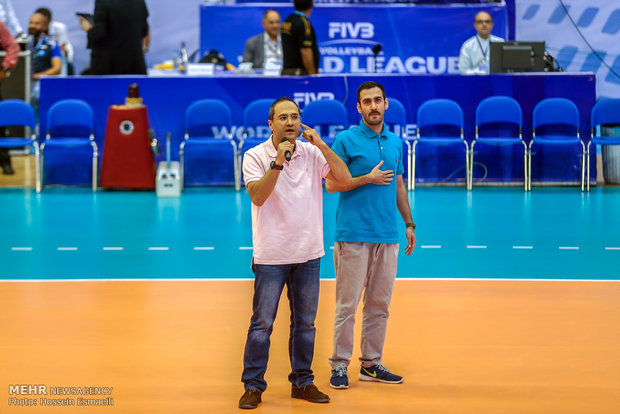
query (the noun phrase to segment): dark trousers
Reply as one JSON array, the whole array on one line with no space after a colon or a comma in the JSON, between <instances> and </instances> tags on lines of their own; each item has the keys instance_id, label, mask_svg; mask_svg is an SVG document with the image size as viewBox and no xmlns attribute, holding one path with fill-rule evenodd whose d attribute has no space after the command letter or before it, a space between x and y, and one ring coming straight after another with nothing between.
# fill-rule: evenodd
<instances>
[{"instance_id":1,"label":"dark trousers","mask_svg":"<svg viewBox=\"0 0 620 414\"><path fill-rule=\"evenodd\" d=\"M315 330L314 323L318 306L320 267L320 258L303 263L284 265L268 265L252 264L255 275L253 313L245 347L242 381L245 385L245 389L254 389L264 393L267 386L264 376L267 368L269 354L270 338L280 299L284 286L286 286L291 315L289 341L289 356L292 370L287 379L297 388L304 387L312 383L314 378L311 366L314 352Z\"/></svg>"}]
</instances>

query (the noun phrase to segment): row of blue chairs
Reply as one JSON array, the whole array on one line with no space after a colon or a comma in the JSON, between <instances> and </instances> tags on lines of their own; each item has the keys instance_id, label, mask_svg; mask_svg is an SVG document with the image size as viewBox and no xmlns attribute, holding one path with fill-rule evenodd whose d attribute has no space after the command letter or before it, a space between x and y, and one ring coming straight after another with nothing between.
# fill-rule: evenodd
<instances>
[{"instance_id":1,"label":"row of blue chairs","mask_svg":"<svg viewBox=\"0 0 620 414\"><path fill-rule=\"evenodd\" d=\"M596 126L620 123L620 99L600 100L593 108L591 117L592 137L587 146L579 137L579 111L572 102L563 98L549 98L538 103L533 112L534 137L527 146L522 137L522 111L517 101L507 96L493 96L481 101L476 110L476 135L470 147L463 137L463 111L456 102L446 99L434 99L424 102L417 112L417 137L410 141L405 136L406 114L404 106L397 99L389 98L389 107L384 116L389 129L400 134L402 141L409 188L414 189L416 151L417 145L465 145L466 187L471 190L473 183L474 146L478 144L495 145L522 145L524 153L524 189L531 190L531 164L533 144L550 145L582 145L581 187L584 188L587 158L587 176L590 177L590 144L620 145L620 137L602 137ZM222 100L207 99L194 102L186 109L185 119L186 132L180 150L185 185L195 184L185 177L185 152L196 147L216 147L216 157L224 157L232 163L233 178L236 188L240 188L242 156L247 150L264 141L265 137L256 132L262 128L269 132L266 123L272 99L261 99L251 102L244 110L244 130L250 132L237 142L229 132L228 139L213 139L211 126L223 126L232 132L232 118L230 108ZM44 152L46 147L55 147L59 150L88 145L92 151L92 191L97 189L97 167L98 149L93 137L93 111L86 101L67 99L55 103L48 111L47 122L48 128L45 141L39 146L33 132L29 138L15 137L0 139L0 147L11 148L34 146L36 161L36 187L39 192L45 183ZM331 144L336 133L348 125L348 114L343 104L334 100L319 100L307 104L303 112L304 123L328 133L322 133L327 143ZM15 125L27 126L34 132L35 113L27 102L17 100L0 101L0 127ZM200 168L209 168L208 163L198 162Z\"/></svg>"},{"instance_id":2,"label":"row of blue chairs","mask_svg":"<svg viewBox=\"0 0 620 414\"><path fill-rule=\"evenodd\" d=\"M35 160L35 191L40 192L45 183L45 151L51 149L55 151L70 153L73 148L86 147L92 150L92 190L97 191L98 151L93 132L93 124L94 118L93 111L89 104L81 100L73 99L61 100L52 105L47 114L47 129L44 141L39 145L35 131L35 112L30 104L22 100L10 99L0 102L0 128L15 126L27 128L25 136L0 137L0 148L22 148L27 149L34 148Z\"/></svg>"},{"instance_id":3,"label":"row of blue chairs","mask_svg":"<svg viewBox=\"0 0 620 414\"><path fill-rule=\"evenodd\" d=\"M531 190L532 145L582 145L581 166L581 189L584 190L586 171L590 177L590 145L620 145L620 138L601 136L596 126L620 123L620 99L611 99L599 101L592 110L592 137L587 146L579 136L579 111L573 102L564 98L548 98L539 102L533 110L533 139L527 145L522 136L522 110L517 101L508 96L493 96L482 100L476 109L476 129L475 138L469 146L463 135L464 122L462 109L456 102L448 99L432 99L425 102L418 108L416 136L412 141L405 136L406 114L404 106L397 99L388 97L389 108L385 113L385 121L389 129L396 132L402 138L409 188L414 190L415 182L416 148L420 145L465 145L465 178L468 191L473 185L474 145L484 145L502 146L515 145L523 146L524 190ZM215 142L204 133L212 123L231 127L232 119L228 106L220 100L208 99L194 102L188 109L186 115L187 138L181 145L181 154L188 145L198 144L211 145ZM309 103L303 110L303 122L319 130L323 129L322 135L328 144L332 144L335 133L346 127L349 118L345 107L341 102L333 100L320 100ZM246 131L252 131L265 126L272 99L260 99L249 104L244 111L244 127ZM234 162L235 180L238 187L243 154L250 148L264 141L264 137L253 137L247 135L237 143L230 137ZM229 145L221 141L219 145Z\"/></svg>"}]
</instances>

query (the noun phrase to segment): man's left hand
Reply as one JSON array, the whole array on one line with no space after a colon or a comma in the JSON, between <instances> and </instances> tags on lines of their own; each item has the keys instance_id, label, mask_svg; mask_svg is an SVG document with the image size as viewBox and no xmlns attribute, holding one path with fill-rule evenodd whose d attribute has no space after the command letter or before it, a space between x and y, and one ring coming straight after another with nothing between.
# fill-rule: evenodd
<instances>
[{"instance_id":1,"label":"man's left hand","mask_svg":"<svg viewBox=\"0 0 620 414\"><path fill-rule=\"evenodd\" d=\"M411 255L415 247L416 243L416 239L415 232L413 228L414 227L407 227L406 234L407 241L407 245L405 249L405 253L407 256Z\"/></svg>"},{"instance_id":2,"label":"man's left hand","mask_svg":"<svg viewBox=\"0 0 620 414\"><path fill-rule=\"evenodd\" d=\"M321 138L317 131L302 123L300 123L301 127L305 129L302 133L302 137L313 145L317 146L318 147L322 144L324 144L324 142Z\"/></svg>"}]
</instances>

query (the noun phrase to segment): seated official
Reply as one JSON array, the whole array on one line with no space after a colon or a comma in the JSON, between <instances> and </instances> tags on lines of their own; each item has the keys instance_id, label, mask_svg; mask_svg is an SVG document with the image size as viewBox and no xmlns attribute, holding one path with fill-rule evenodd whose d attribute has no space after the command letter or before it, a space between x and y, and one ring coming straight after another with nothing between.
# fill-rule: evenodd
<instances>
[{"instance_id":1,"label":"seated official","mask_svg":"<svg viewBox=\"0 0 620 414\"><path fill-rule=\"evenodd\" d=\"M252 37L246 41L242 62L251 62L253 69L261 69L265 67L265 62L272 61L281 63L283 58L281 35L280 34L281 19L280 14L276 11L271 9L264 12L262 24L265 31Z\"/></svg>"},{"instance_id":2,"label":"seated official","mask_svg":"<svg viewBox=\"0 0 620 414\"><path fill-rule=\"evenodd\" d=\"M481 10L474 18L474 24L477 34L466 41L461 47L459 59L459 70L462 75L479 74L489 74L490 42L503 42L504 39L490 34L493 27L493 21L491 15Z\"/></svg>"},{"instance_id":3,"label":"seated official","mask_svg":"<svg viewBox=\"0 0 620 414\"><path fill-rule=\"evenodd\" d=\"M67 29L65 24L61 22L52 19L52 13L50 9L45 7L41 7L34 12L46 16L48 20L47 39L55 41L59 46L62 52L63 64L61 74L66 75L73 75L73 62L74 50L72 45L68 40Z\"/></svg>"},{"instance_id":4,"label":"seated official","mask_svg":"<svg viewBox=\"0 0 620 414\"><path fill-rule=\"evenodd\" d=\"M60 74L62 66L62 53L60 47L55 41L48 38L47 33L50 21L46 14L37 11L31 16L28 29L29 33L32 37L29 41L29 48L31 51L32 60L33 84L31 95L31 103L34 108L36 113L38 113L38 105L40 93L40 86L39 81L41 77L45 75L50 76Z\"/></svg>"}]
</instances>

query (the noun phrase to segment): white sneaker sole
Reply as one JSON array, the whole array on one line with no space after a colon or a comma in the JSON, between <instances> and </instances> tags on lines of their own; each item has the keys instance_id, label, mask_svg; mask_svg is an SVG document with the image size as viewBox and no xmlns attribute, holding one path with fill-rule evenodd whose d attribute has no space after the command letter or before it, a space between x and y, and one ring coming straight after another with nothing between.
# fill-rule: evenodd
<instances>
[{"instance_id":1,"label":"white sneaker sole","mask_svg":"<svg viewBox=\"0 0 620 414\"><path fill-rule=\"evenodd\" d=\"M405 380L402 378L397 381L390 381L377 378L366 375L360 373L358 378L362 381L374 382L378 382L390 384L399 384L403 382Z\"/></svg>"},{"instance_id":2,"label":"white sneaker sole","mask_svg":"<svg viewBox=\"0 0 620 414\"><path fill-rule=\"evenodd\" d=\"M347 389L350 387L347 385L342 385L336 386L331 384L331 381L330 384L329 384L331 388L336 389Z\"/></svg>"}]
</instances>

